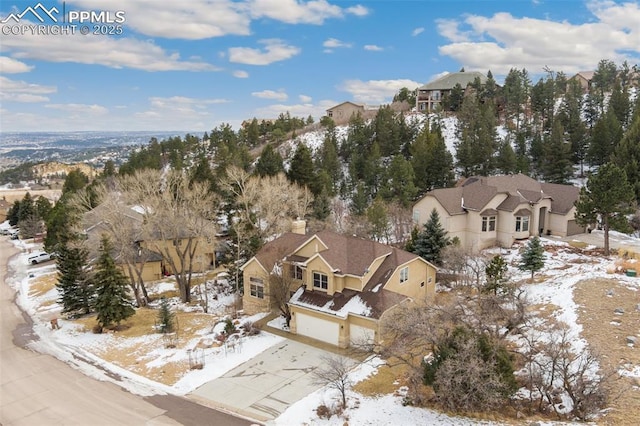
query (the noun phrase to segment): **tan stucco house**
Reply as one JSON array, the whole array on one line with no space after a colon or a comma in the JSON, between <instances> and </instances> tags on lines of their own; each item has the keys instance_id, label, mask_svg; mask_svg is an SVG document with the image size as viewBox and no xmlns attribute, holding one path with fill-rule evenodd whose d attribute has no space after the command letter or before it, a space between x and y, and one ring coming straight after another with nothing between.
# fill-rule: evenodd
<instances>
[{"instance_id":1,"label":"tan stucco house","mask_svg":"<svg viewBox=\"0 0 640 426\"><path fill-rule=\"evenodd\" d=\"M566 236L584 232L584 228L576 224L574 203L579 198L579 189L575 186L539 182L522 174L483 177L481 176L467 178L454 188L437 189L429 192L413 206L413 218L415 223L421 225L427 221L433 209L438 212L441 222L449 237L457 237L463 246L477 250L497 245L509 247L517 240L540 234L550 234L560 236Z\"/></svg>"},{"instance_id":2,"label":"tan stucco house","mask_svg":"<svg viewBox=\"0 0 640 426\"><path fill-rule=\"evenodd\" d=\"M326 110L326 116L330 117L336 122L346 122L351 119L352 115L362 114L365 110L365 106L361 104L357 104L349 101L346 101Z\"/></svg>"},{"instance_id":3,"label":"tan stucco house","mask_svg":"<svg viewBox=\"0 0 640 426\"><path fill-rule=\"evenodd\" d=\"M485 75L479 72L464 72L459 72L449 73L441 77L418 88L416 95L416 110L420 112L429 113L438 110L443 100L451 91L455 86L459 84L463 90L466 90L467 86L474 82L476 78L480 79L481 83L485 83L487 79Z\"/></svg>"},{"instance_id":4,"label":"tan stucco house","mask_svg":"<svg viewBox=\"0 0 640 426\"><path fill-rule=\"evenodd\" d=\"M297 232L287 233L267 244L242 267L244 282L243 309L250 314L273 309L268 286L270 274L288 274L291 280L289 307L291 312L290 332L306 336L344 348L353 345L373 345L380 342L379 324L386 315L406 302L413 300L421 302L433 298L435 291L436 267L416 255L393 247L360 238L324 231L313 234L304 234L304 224Z\"/></svg>"},{"instance_id":5,"label":"tan stucco house","mask_svg":"<svg viewBox=\"0 0 640 426\"><path fill-rule=\"evenodd\" d=\"M594 71L581 71L576 74L569 79L578 81L582 88L585 94L586 93L590 92L593 77L595 73Z\"/></svg>"}]
</instances>

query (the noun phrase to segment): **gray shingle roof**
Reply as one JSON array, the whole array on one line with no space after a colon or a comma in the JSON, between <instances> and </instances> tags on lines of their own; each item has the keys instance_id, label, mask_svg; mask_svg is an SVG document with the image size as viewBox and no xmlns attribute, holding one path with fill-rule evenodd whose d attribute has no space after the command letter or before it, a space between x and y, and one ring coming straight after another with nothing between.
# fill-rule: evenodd
<instances>
[{"instance_id":1,"label":"gray shingle roof","mask_svg":"<svg viewBox=\"0 0 640 426\"><path fill-rule=\"evenodd\" d=\"M487 78L483 73L471 71L473 72L460 72L450 73L422 86L417 90L451 90L457 83L464 89L469 84L474 82L475 78L479 78L482 83L486 82Z\"/></svg>"},{"instance_id":2,"label":"gray shingle roof","mask_svg":"<svg viewBox=\"0 0 640 426\"><path fill-rule=\"evenodd\" d=\"M579 188L575 186L549 183L543 183L542 188L543 192L551 197L551 212L561 214L565 214L569 212L574 205L575 201L578 200L580 192Z\"/></svg>"}]
</instances>

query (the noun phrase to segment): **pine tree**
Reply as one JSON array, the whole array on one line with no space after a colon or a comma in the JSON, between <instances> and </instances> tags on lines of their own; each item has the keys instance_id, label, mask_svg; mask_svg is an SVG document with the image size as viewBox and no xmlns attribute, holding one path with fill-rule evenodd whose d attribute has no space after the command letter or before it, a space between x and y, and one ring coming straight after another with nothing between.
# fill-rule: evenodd
<instances>
[{"instance_id":1,"label":"pine tree","mask_svg":"<svg viewBox=\"0 0 640 426\"><path fill-rule=\"evenodd\" d=\"M263 150L256 164L255 173L262 177L267 176L274 176L281 172L284 172L283 160L280 154L273 148L272 144L267 144Z\"/></svg>"},{"instance_id":2,"label":"pine tree","mask_svg":"<svg viewBox=\"0 0 640 426\"><path fill-rule=\"evenodd\" d=\"M175 314L171 311L168 300L163 297L160 303L160 308L158 312L157 322L158 324L158 330L162 333L172 333L175 328Z\"/></svg>"},{"instance_id":3,"label":"pine tree","mask_svg":"<svg viewBox=\"0 0 640 426\"><path fill-rule=\"evenodd\" d=\"M515 153L511 145L509 137L506 137L500 144L498 154L496 158L496 166L499 171L504 174L508 174L512 173L516 171L518 166L517 162L517 158Z\"/></svg>"},{"instance_id":4,"label":"pine tree","mask_svg":"<svg viewBox=\"0 0 640 426\"><path fill-rule=\"evenodd\" d=\"M399 201L402 206L407 207L411 204L417 192L414 182L414 177L413 170L409 162L400 154L396 154L392 159L387 172L388 179L385 183L385 199L391 199L393 198Z\"/></svg>"},{"instance_id":5,"label":"pine tree","mask_svg":"<svg viewBox=\"0 0 640 426\"><path fill-rule=\"evenodd\" d=\"M309 148L302 143L299 143L292 159L289 171L288 171L287 176L291 182L297 183L301 186L305 186L312 189L315 177L312 157Z\"/></svg>"},{"instance_id":6,"label":"pine tree","mask_svg":"<svg viewBox=\"0 0 640 426\"><path fill-rule=\"evenodd\" d=\"M528 242L521 256L518 268L523 271L531 271L531 280L533 283L534 273L542 268L545 262L544 255L544 248L542 245L539 237L533 236Z\"/></svg>"},{"instance_id":7,"label":"pine tree","mask_svg":"<svg viewBox=\"0 0 640 426\"><path fill-rule=\"evenodd\" d=\"M59 246L57 253L56 260L58 275L58 281L56 285L60 297L58 301L63 307L62 312L68 314L72 317L91 313L95 299L95 288L87 270L87 263L88 254L87 250L81 247L71 247L66 243Z\"/></svg>"},{"instance_id":8,"label":"pine tree","mask_svg":"<svg viewBox=\"0 0 640 426\"><path fill-rule=\"evenodd\" d=\"M439 215L435 209L433 209L428 220L424 225L414 242L413 252L426 260L439 266L442 264L442 252L445 247L450 244L450 239L446 236L447 233L441 224Z\"/></svg>"},{"instance_id":9,"label":"pine tree","mask_svg":"<svg viewBox=\"0 0 640 426\"><path fill-rule=\"evenodd\" d=\"M127 294L127 279L116 265L111 255L112 246L107 237L103 236L100 244L99 253L94 280L96 291L95 309L97 313L97 321L101 327L108 327L115 323L117 325L122 321L135 314L135 311Z\"/></svg>"},{"instance_id":10,"label":"pine tree","mask_svg":"<svg viewBox=\"0 0 640 426\"><path fill-rule=\"evenodd\" d=\"M386 205L380 198L376 198L370 207L366 211L368 221L370 225L370 234L373 239L377 241L382 241L386 239L388 240L389 234L389 223Z\"/></svg>"},{"instance_id":11,"label":"pine tree","mask_svg":"<svg viewBox=\"0 0 640 426\"><path fill-rule=\"evenodd\" d=\"M637 201L640 200L640 96L638 96L638 105L632 123L614 152L613 159L616 165L625 170L627 176L628 182L634 186L635 197Z\"/></svg>"},{"instance_id":12,"label":"pine tree","mask_svg":"<svg viewBox=\"0 0 640 426\"><path fill-rule=\"evenodd\" d=\"M610 161L611 155L615 152L616 148L623 136L623 131L620 123L612 110L609 110L597 122L594 127L590 145L587 153L587 157L592 165L601 165Z\"/></svg>"},{"instance_id":13,"label":"pine tree","mask_svg":"<svg viewBox=\"0 0 640 426\"><path fill-rule=\"evenodd\" d=\"M564 139L564 130L559 119L555 121L551 135L543 139L543 161L541 165L542 173L545 181L552 183L566 184L573 175L572 163L570 159L571 154L570 150L570 146Z\"/></svg>"},{"instance_id":14,"label":"pine tree","mask_svg":"<svg viewBox=\"0 0 640 426\"><path fill-rule=\"evenodd\" d=\"M596 174L590 176L585 187L581 187L580 197L576 204L576 221L582 225L590 225L600 218L604 231L604 245L605 255L609 256L609 228L624 229L628 223L626 215L634 212L632 205L635 193L632 186L628 181L625 171L613 163L608 163L600 167Z\"/></svg>"},{"instance_id":15,"label":"pine tree","mask_svg":"<svg viewBox=\"0 0 640 426\"><path fill-rule=\"evenodd\" d=\"M485 269L486 277L486 284L482 291L485 293L491 293L496 294L505 290L506 282L506 276L508 268L507 264L504 258L499 255L495 255L487 265Z\"/></svg>"}]
</instances>

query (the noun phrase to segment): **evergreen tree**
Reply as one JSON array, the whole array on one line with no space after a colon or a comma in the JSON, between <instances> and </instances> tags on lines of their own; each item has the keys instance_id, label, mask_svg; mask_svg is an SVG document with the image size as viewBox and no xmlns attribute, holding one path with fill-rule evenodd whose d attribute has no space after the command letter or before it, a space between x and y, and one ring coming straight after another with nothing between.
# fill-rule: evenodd
<instances>
[{"instance_id":1,"label":"evergreen tree","mask_svg":"<svg viewBox=\"0 0 640 426\"><path fill-rule=\"evenodd\" d=\"M327 191L324 186L318 195L315 196L312 204L313 216L317 219L322 221L326 219L330 215L331 211L331 204ZM321 174L327 175L323 171Z\"/></svg>"},{"instance_id":2,"label":"evergreen tree","mask_svg":"<svg viewBox=\"0 0 640 426\"><path fill-rule=\"evenodd\" d=\"M167 333L172 333L175 329L175 313L171 311L169 303L167 299L164 296L161 300L157 318L158 328L159 331L164 334Z\"/></svg>"},{"instance_id":3,"label":"evergreen tree","mask_svg":"<svg viewBox=\"0 0 640 426\"><path fill-rule=\"evenodd\" d=\"M499 255L495 255L487 265L485 269L486 277L486 283L482 291L485 293L492 293L495 295L506 290L506 276L508 269L507 263L503 257Z\"/></svg>"},{"instance_id":4,"label":"evergreen tree","mask_svg":"<svg viewBox=\"0 0 640 426\"><path fill-rule=\"evenodd\" d=\"M96 289L95 309L97 313L97 320L100 327L108 327L114 324L118 324L136 313L127 294L127 279L121 271L116 265L111 255L112 246L108 238L104 235L100 243L99 254L96 266L96 271L94 275L94 282Z\"/></svg>"},{"instance_id":5,"label":"evergreen tree","mask_svg":"<svg viewBox=\"0 0 640 426\"><path fill-rule=\"evenodd\" d=\"M446 111L456 112L459 111L463 103L464 97L464 90L460 84L461 83L456 83L449 93L445 97L442 102L443 109Z\"/></svg>"},{"instance_id":6,"label":"evergreen tree","mask_svg":"<svg viewBox=\"0 0 640 426\"><path fill-rule=\"evenodd\" d=\"M284 168L282 156L274 149L272 144L268 143L264 148L256 164L255 173L262 177L269 176L274 176L279 173L284 172Z\"/></svg>"},{"instance_id":7,"label":"evergreen tree","mask_svg":"<svg viewBox=\"0 0 640 426\"><path fill-rule=\"evenodd\" d=\"M636 201L640 201L640 107L635 111L633 122L616 148L613 157L614 163L624 170L627 176L628 182L633 185L635 194ZM638 96L639 101L640 103L640 96Z\"/></svg>"},{"instance_id":8,"label":"evergreen tree","mask_svg":"<svg viewBox=\"0 0 640 426\"><path fill-rule=\"evenodd\" d=\"M56 285L60 297L58 301L63 307L62 312L68 314L72 317L88 314L92 311L96 295L93 283L88 273L88 254L87 250L81 247L72 247L68 244L61 244L57 250L56 262L58 273L58 281Z\"/></svg>"},{"instance_id":9,"label":"evergreen tree","mask_svg":"<svg viewBox=\"0 0 640 426\"><path fill-rule=\"evenodd\" d=\"M504 101L504 107L507 119L516 123L515 130L516 132L520 131L525 105L529 97L530 83L527 71L524 69L520 70L512 68L506 76L502 90Z\"/></svg>"},{"instance_id":10,"label":"evergreen tree","mask_svg":"<svg viewBox=\"0 0 640 426\"><path fill-rule=\"evenodd\" d=\"M389 234L389 220L386 205L380 198L376 198L370 207L366 211L368 221L370 225L370 237L376 241L381 241L388 240Z\"/></svg>"},{"instance_id":11,"label":"evergreen tree","mask_svg":"<svg viewBox=\"0 0 640 426\"><path fill-rule=\"evenodd\" d=\"M13 204L9 209L7 212L7 220L9 221L9 225L14 226L18 224L19 220L20 204L21 204L20 200L15 200Z\"/></svg>"},{"instance_id":12,"label":"evergreen tree","mask_svg":"<svg viewBox=\"0 0 640 426\"><path fill-rule=\"evenodd\" d=\"M75 169L70 172L65 179L62 190L62 194L69 192L75 192L85 187L89 182L89 178L79 169Z\"/></svg>"},{"instance_id":13,"label":"evergreen tree","mask_svg":"<svg viewBox=\"0 0 640 426\"><path fill-rule=\"evenodd\" d=\"M605 255L609 256L609 228L625 230L628 226L627 214L634 213L633 205L634 195L633 186L628 182L626 173L623 169L612 163L608 163L600 167L597 173L590 176L585 187L581 187L580 197L576 204L576 221L582 225L589 225L594 223L599 217L604 231L604 245Z\"/></svg>"},{"instance_id":14,"label":"evergreen tree","mask_svg":"<svg viewBox=\"0 0 640 426\"><path fill-rule=\"evenodd\" d=\"M316 169L326 172L331 184L327 189L329 195L334 195L338 187L342 177L341 166L338 154L338 148L337 137L335 133L335 125L331 126L327 126L323 143L319 153Z\"/></svg>"},{"instance_id":15,"label":"evergreen tree","mask_svg":"<svg viewBox=\"0 0 640 426\"><path fill-rule=\"evenodd\" d=\"M521 131L516 134L515 144L516 166L516 172L526 174L524 175L529 175L530 171L530 159L528 149L526 136L525 132Z\"/></svg>"},{"instance_id":16,"label":"evergreen tree","mask_svg":"<svg viewBox=\"0 0 640 426\"><path fill-rule=\"evenodd\" d=\"M414 182L419 193L423 193L436 188L450 187L454 179L453 166L453 157L447 148L444 139L441 134L439 127L432 129L425 125L422 130L414 140L410 147L411 161L415 178Z\"/></svg>"},{"instance_id":17,"label":"evergreen tree","mask_svg":"<svg viewBox=\"0 0 640 426\"><path fill-rule=\"evenodd\" d=\"M388 179L385 186L383 195L387 200L396 199L402 206L407 207L412 203L417 192L414 182L414 177L413 170L409 162L400 153L393 156L387 172Z\"/></svg>"},{"instance_id":18,"label":"evergreen tree","mask_svg":"<svg viewBox=\"0 0 640 426\"><path fill-rule=\"evenodd\" d=\"M351 204L350 208L352 213L356 216L360 216L364 215L369 204L369 198L366 190L363 183L358 183L352 195Z\"/></svg>"},{"instance_id":19,"label":"evergreen tree","mask_svg":"<svg viewBox=\"0 0 640 426\"><path fill-rule=\"evenodd\" d=\"M492 104L480 104L476 96L466 96L463 102L462 107L458 115L458 123L456 131L458 139L455 145L456 149L457 165L461 170L462 175L466 177L478 174L487 176L494 170L493 156L497 149L497 137L495 112Z\"/></svg>"},{"instance_id":20,"label":"evergreen tree","mask_svg":"<svg viewBox=\"0 0 640 426\"><path fill-rule=\"evenodd\" d=\"M399 152L401 147L401 143L398 125L395 119L395 114L388 104L378 109L378 110L372 124L374 132L374 142L377 142L379 146L382 157L389 157Z\"/></svg>"},{"instance_id":21,"label":"evergreen tree","mask_svg":"<svg viewBox=\"0 0 640 426\"><path fill-rule=\"evenodd\" d=\"M623 136L623 132L622 127L619 122L613 111L607 111L597 122L593 130L591 141L587 154L587 157L592 165L601 165L610 161L612 155Z\"/></svg>"},{"instance_id":22,"label":"evergreen tree","mask_svg":"<svg viewBox=\"0 0 640 426\"><path fill-rule=\"evenodd\" d=\"M564 130L560 121L556 120L551 135L543 139L543 156L544 160L542 164L542 170L543 177L547 182L554 183L565 184L569 181L573 174L570 149L570 145L564 140Z\"/></svg>"},{"instance_id":23,"label":"evergreen tree","mask_svg":"<svg viewBox=\"0 0 640 426\"><path fill-rule=\"evenodd\" d=\"M499 147L498 154L496 158L496 168L503 174L509 174L517 171L518 166L517 162L517 158L515 153L512 147L508 136L500 143Z\"/></svg>"},{"instance_id":24,"label":"evergreen tree","mask_svg":"<svg viewBox=\"0 0 640 426\"><path fill-rule=\"evenodd\" d=\"M523 271L531 271L531 281L533 281L534 273L542 268L545 262L544 255L544 248L539 237L535 236L530 239L521 255L518 268Z\"/></svg>"},{"instance_id":25,"label":"evergreen tree","mask_svg":"<svg viewBox=\"0 0 640 426\"><path fill-rule=\"evenodd\" d=\"M315 177L312 157L309 149L304 143L299 143L292 159L287 176L290 181L298 184L303 187L307 187L313 190Z\"/></svg>"},{"instance_id":26,"label":"evergreen tree","mask_svg":"<svg viewBox=\"0 0 640 426\"><path fill-rule=\"evenodd\" d=\"M627 89L622 89L619 82L615 82L613 90L609 99L608 111L611 111L615 116L623 128L627 127L631 109L631 103Z\"/></svg>"},{"instance_id":27,"label":"evergreen tree","mask_svg":"<svg viewBox=\"0 0 640 426\"><path fill-rule=\"evenodd\" d=\"M446 246L450 244L450 239L447 237L446 232L441 224L439 215L435 209L433 209L427 222L423 225L423 229L419 232L414 244L414 248L412 252L420 256L424 259L439 266L442 264L442 252Z\"/></svg>"}]
</instances>

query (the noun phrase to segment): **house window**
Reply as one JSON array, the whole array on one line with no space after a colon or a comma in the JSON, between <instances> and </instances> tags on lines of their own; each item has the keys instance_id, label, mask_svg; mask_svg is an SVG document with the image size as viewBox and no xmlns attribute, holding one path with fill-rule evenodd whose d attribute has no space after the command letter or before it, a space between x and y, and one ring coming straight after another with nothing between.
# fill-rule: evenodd
<instances>
[{"instance_id":1,"label":"house window","mask_svg":"<svg viewBox=\"0 0 640 426\"><path fill-rule=\"evenodd\" d=\"M250 292L251 296L262 299L264 299L264 283L262 279L255 277L250 277Z\"/></svg>"},{"instance_id":2,"label":"house window","mask_svg":"<svg viewBox=\"0 0 640 426\"><path fill-rule=\"evenodd\" d=\"M400 282L401 284L407 281L408 281L409 273L409 268L407 267L405 267L400 270Z\"/></svg>"},{"instance_id":3,"label":"house window","mask_svg":"<svg viewBox=\"0 0 640 426\"><path fill-rule=\"evenodd\" d=\"M313 287L316 288L326 290L328 289L328 276L324 274L318 272L314 272L313 275Z\"/></svg>"},{"instance_id":4,"label":"house window","mask_svg":"<svg viewBox=\"0 0 640 426\"><path fill-rule=\"evenodd\" d=\"M496 227L496 217L494 216L483 216L482 219L482 232L486 232L488 231L490 232L495 231Z\"/></svg>"},{"instance_id":5,"label":"house window","mask_svg":"<svg viewBox=\"0 0 640 426\"><path fill-rule=\"evenodd\" d=\"M525 232L529 231L529 217L527 216L516 216L516 220L515 231L518 232Z\"/></svg>"},{"instance_id":6,"label":"house window","mask_svg":"<svg viewBox=\"0 0 640 426\"><path fill-rule=\"evenodd\" d=\"M419 222L420 216L420 212L418 210L414 210L413 213L413 220L414 224L418 224Z\"/></svg>"},{"instance_id":7,"label":"house window","mask_svg":"<svg viewBox=\"0 0 640 426\"><path fill-rule=\"evenodd\" d=\"M441 92L436 90L437 91L433 91L431 96L432 100L440 100L441 96Z\"/></svg>"},{"instance_id":8,"label":"house window","mask_svg":"<svg viewBox=\"0 0 640 426\"><path fill-rule=\"evenodd\" d=\"M301 267L297 265L292 265L291 272L291 277L298 280L302 280L303 278L303 271Z\"/></svg>"}]
</instances>

